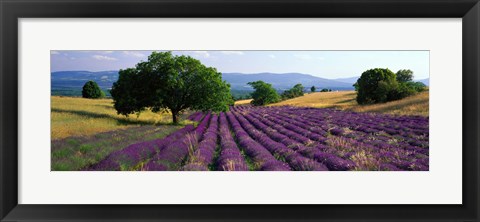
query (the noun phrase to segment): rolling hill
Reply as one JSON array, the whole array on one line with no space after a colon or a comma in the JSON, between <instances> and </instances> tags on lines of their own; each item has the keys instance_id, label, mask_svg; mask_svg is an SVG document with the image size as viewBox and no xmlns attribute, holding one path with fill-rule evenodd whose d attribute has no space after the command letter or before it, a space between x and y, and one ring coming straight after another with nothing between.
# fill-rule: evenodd
<instances>
[{"instance_id":1,"label":"rolling hill","mask_svg":"<svg viewBox=\"0 0 480 222\"><path fill-rule=\"evenodd\" d=\"M82 88L86 81L92 80L96 82L100 87L104 89L108 89L112 87L113 83L118 80L118 71L103 71L99 72L81 71L61 71L57 72L51 72L51 83L52 89L59 88Z\"/></svg>"},{"instance_id":2,"label":"rolling hill","mask_svg":"<svg viewBox=\"0 0 480 222\"><path fill-rule=\"evenodd\" d=\"M322 92L310 93L303 96L279 102L268 106L297 106L304 107L327 108L334 108L342 110L348 110L358 112L367 112L382 113L398 115L408 115L429 116L429 91L422 92L415 95L398 100L385 103L366 105L359 105L356 101L356 91L341 91L339 92ZM249 100L236 101L237 105L245 104L249 103Z\"/></svg>"},{"instance_id":3,"label":"rolling hill","mask_svg":"<svg viewBox=\"0 0 480 222\"><path fill-rule=\"evenodd\" d=\"M281 74L273 73L257 73L253 74L233 73L223 73L223 79L230 83L233 89L252 89L246 84L249 82L260 80L271 84L275 88L282 91L290 88L299 83L308 88L314 85L317 89L325 88L329 88L335 90L348 90L353 89L352 84L337 81L329 79L323 78L318 77L307 74L297 73L285 73Z\"/></svg>"},{"instance_id":4,"label":"rolling hill","mask_svg":"<svg viewBox=\"0 0 480 222\"><path fill-rule=\"evenodd\" d=\"M358 76L356 77L341 78L333 79L334 80L340 82L346 83L353 84L357 81L360 76Z\"/></svg>"}]
</instances>

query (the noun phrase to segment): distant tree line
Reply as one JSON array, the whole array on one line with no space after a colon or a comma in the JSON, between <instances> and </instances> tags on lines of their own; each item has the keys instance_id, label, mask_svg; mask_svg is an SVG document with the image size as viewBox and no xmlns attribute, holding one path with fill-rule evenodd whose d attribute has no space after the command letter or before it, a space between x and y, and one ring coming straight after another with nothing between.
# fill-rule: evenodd
<instances>
[{"instance_id":1,"label":"distant tree line","mask_svg":"<svg viewBox=\"0 0 480 222\"><path fill-rule=\"evenodd\" d=\"M249 82L248 85L253 86L254 92L250 94L252 99L251 104L255 106L260 106L278 102L284 100L295 98L304 95L305 87L301 84L297 84L290 89L284 91L280 94L275 90L271 84L260 81L256 81L254 82Z\"/></svg>"},{"instance_id":2,"label":"distant tree line","mask_svg":"<svg viewBox=\"0 0 480 222\"><path fill-rule=\"evenodd\" d=\"M324 88L319 91L321 92L331 92L332 90L333 89ZM310 90L312 92L316 92L316 87L314 86L312 86Z\"/></svg>"}]
</instances>

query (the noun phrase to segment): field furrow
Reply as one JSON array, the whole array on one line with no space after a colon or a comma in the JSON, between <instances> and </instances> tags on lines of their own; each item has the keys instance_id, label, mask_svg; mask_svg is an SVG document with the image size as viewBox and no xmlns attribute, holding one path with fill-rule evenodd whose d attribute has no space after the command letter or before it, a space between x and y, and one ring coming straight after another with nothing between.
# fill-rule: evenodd
<instances>
[{"instance_id":1,"label":"field furrow","mask_svg":"<svg viewBox=\"0 0 480 222\"><path fill-rule=\"evenodd\" d=\"M219 121L220 125L219 131L220 143L220 148L221 146L220 154L217 161L217 169L223 171L248 171L248 167L247 163L241 153L239 148L234 140L230 131L229 123L228 122L225 113L221 112Z\"/></svg>"},{"instance_id":2,"label":"field furrow","mask_svg":"<svg viewBox=\"0 0 480 222\"><path fill-rule=\"evenodd\" d=\"M187 159L184 166L182 166L182 170L187 171L207 171L209 165L211 165L214 158L215 151L217 146L218 138L218 115L213 114L210 119L209 125L206 131L203 135L202 139L198 145L198 149L196 146L189 146L188 154Z\"/></svg>"}]
</instances>

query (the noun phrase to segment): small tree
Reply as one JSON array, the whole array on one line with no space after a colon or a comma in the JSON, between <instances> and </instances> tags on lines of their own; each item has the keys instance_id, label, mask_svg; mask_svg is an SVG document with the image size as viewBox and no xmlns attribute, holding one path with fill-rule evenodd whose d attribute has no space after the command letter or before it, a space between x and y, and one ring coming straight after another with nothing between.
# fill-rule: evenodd
<instances>
[{"instance_id":1,"label":"small tree","mask_svg":"<svg viewBox=\"0 0 480 222\"><path fill-rule=\"evenodd\" d=\"M249 82L248 85L252 86L255 91L250 95L253 99L250 104L257 106L266 105L271 103L275 103L279 101L280 101L280 97L271 84L266 83L262 81L257 81L253 82Z\"/></svg>"},{"instance_id":2,"label":"small tree","mask_svg":"<svg viewBox=\"0 0 480 222\"><path fill-rule=\"evenodd\" d=\"M172 119L173 123L178 123L178 114L187 109L205 111L228 111L230 105L234 104L230 91L230 85L222 80L222 75L214 68L204 66L200 61L188 56L175 56L170 52L154 52L148 57L148 61L138 63L135 68L120 70L118 81L114 83L111 92L114 102L114 106L118 113L128 116L130 114L139 113L146 109L150 109L154 112L162 111L164 112L169 111L172 115Z\"/></svg>"},{"instance_id":3,"label":"small tree","mask_svg":"<svg viewBox=\"0 0 480 222\"><path fill-rule=\"evenodd\" d=\"M404 83L413 81L413 71L412 71L408 69L402 69L396 72L396 78L399 83Z\"/></svg>"},{"instance_id":4,"label":"small tree","mask_svg":"<svg viewBox=\"0 0 480 222\"><path fill-rule=\"evenodd\" d=\"M85 98L89 98L94 99L101 98L105 97L105 93L101 90L97 83L93 81L89 81L85 83L82 89L82 97Z\"/></svg>"},{"instance_id":5,"label":"small tree","mask_svg":"<svg viewBox=\"0 0 480 222\"><path fill-rule=\"evenodd\" d=\"M316 87L314 86L313 85L310 89L311 92L315 92L316 91Z\"/></svg>"},{"instance_id":6,"label":"small tree","mask_svg":"<svg viewBox=\"0 0 480 222\"><path fill-rule=\"evenodd\" d=\"M392 100L395 96L394 93L397 89L398 85L395 73L394 73L388 69L377 68L364 71L361 76L357 81L358 88L357 99L358 104L367 104L384 102Z\"/></svg>"},{"instance_id":7,"label":"small tree","mask_svg":"<svg viewBox=\"0 0 480 222\"><path fill-rule=\"evenodd\" d=\"M304 91L305 89L303 85L301 84L296 84L292 89L293 92L295 97L303 96L304 95Z\"/></svg>"},{"instance_id":8,"label":"small tree","mask_svg":"<svg viewBox=\"0 0 480 222\"><path fill-rule=\"evenodd\" d=\"M294 87L288 90L285 90L282 94L282 99L289 99L301 96L305 95L304 94L304 88L302 84L296 84Z\"/></svg>"}]
</instances>

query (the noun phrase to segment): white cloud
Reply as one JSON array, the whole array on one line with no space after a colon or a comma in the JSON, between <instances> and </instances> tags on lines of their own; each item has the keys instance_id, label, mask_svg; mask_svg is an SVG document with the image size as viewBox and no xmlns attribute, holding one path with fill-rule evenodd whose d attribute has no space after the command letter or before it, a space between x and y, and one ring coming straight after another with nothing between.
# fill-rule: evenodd
<instances>
[{"instance_id":1,"label":"white cloud","mask_svg":"<svg viewBox=\"0 0 480 222\"><path fill-rule=\"evenodd\" d=\"M144 57L146 56L142 53L134 51L123 51L123 54L127 56L140 57L138 58L142 57Z\"/></svg>"},{"instance_id":2,"label":"white cloud","mask_svg":"<svg viewBox=\"0 0 480 222\"><path fill-rule=\"evenodd\" d=\"M245 54L241 51L220 51L220 53L227 55L242 55Z\"/></svg>"},{"instance_id":3,"label":"white cloud","mask_svg":"<svg viewBox=\"0 0 480 222\"><path fill-rule=\"evenodd\" d=\"M110 54L114 52L115 51L101 51L102 54Z\"/></svg>"},{"instance_id":4,"label":"white cloud","mask_svg":"<svg viewBox=\"0 0 480 222\"><path fill-rule=\"evenodd\" d=\"M271 57L269 58L275 59L277 57L275 55L271 54L267 56Z\"/></svg>"},{"instance_id":5,"label":"white cloud","mask_svg":"<svg viewBox=\"0 0 480 222\"><path fill-rule=\"evenodd\" d=\"M206 51L196 51L192 52L196 54L194 56L198 57L202 57L206 58L210 57L210 54Z\"/></svg>"},{"instance_id":6,"label":"white cloud","mask_svg":"<svg viewBox=\"0 0 480 222\"><path fill-rule=\"evenodd\" d=\"M95 59L100 60L113 61L118 59L115 58L102 55L95 55L91 56Z\"/></svg>"},{"instance_id":7,"label":"white cloud","mask_svg":"<svg viewBox=\"0 0 480 222\"><path fill-rule=\"evenodd\" d=\"M52 55L57 55L61 53L57 51L53 51L52 49L51 54Z\"/></svg>"}]
</instances>

